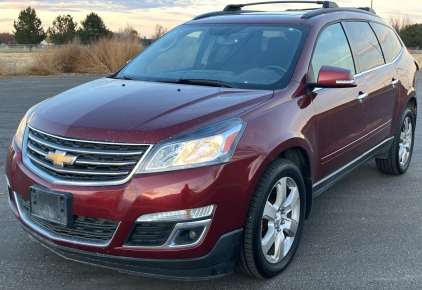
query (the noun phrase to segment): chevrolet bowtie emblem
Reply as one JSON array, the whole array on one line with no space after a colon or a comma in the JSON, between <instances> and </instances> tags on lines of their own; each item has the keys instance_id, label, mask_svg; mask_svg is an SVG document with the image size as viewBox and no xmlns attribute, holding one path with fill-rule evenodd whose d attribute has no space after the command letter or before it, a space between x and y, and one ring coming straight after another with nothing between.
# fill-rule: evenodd
<instances>
[{"instance_id":1,"label":"chevrolet bowtie emblem","mask_svg":"<svg viewBox=\"0 0 422 290\"><path fill-rule=\"evenodd\" d=\"M46 157L46 159L52 161L55 166L58 167L63 167L64 164L69 165L73 165L77 158L77 156L67 155L67 152L59 151L61 150L55 150L57 151L53 152L50 151Z\"/></svg>"}]
</instances>

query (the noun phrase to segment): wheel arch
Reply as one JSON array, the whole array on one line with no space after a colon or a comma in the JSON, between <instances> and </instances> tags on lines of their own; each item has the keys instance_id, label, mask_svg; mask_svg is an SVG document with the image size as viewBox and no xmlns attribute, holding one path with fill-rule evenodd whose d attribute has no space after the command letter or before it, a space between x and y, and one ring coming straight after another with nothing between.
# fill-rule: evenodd
<instances>
[{"instance_id":1,"label":"wheel arch","mask_svg":"<svg viewBox=\"0 0 422 290\"><path fill-rule=\"evenodd\" d=\"M415 118L415 122L416 124L417 114L417 100L416 96L412 96L408 101L405 107L406 107L410 108L413 112Z\"/></svg>"},{"instance_id":2,"label":"wheel arch","mask_svg":"<svg viewBox=\"0 0 422 290\"><path fill-rule=\"evenodd\" d=\"M312 150L309 144L306 140L299 138L295 138L286 141L275 148L271 153L269 157L274 160L280 159L284 159L288 160L292 162L298 167L302 174L304 180L306 191L306 203L305 220L309 217L311 211L312 205L312 178L313 166L314 164L311 160L311 154Z\"/></svg>"}]
</instances>

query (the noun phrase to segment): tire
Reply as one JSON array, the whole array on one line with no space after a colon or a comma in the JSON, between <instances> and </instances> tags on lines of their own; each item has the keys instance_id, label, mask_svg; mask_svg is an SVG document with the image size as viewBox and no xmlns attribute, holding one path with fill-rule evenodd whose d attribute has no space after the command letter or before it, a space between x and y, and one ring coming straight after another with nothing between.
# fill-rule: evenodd
<instances>
[{"instance_id":1,"label":"tire","mask_svg":"<svg viewBox=\"0 0 422 290\"><path fill-rule=\"evenodd\" d=\"M242 272L251 276L262 278L270 278L277 275L285 269L292 260L298 246L301 236L303 227L305 212L305 185L300 171L296 165L288 160L281 159L271 163L261 177L256 187L250 203L244 228L243 240L240 247L237 268Z\"/></svg>"},{"instance_id":2,"label":"tire","mask_svg":"<svg viewBox=\"0 0 422 290\"><path fill-rule=\"evenodd\" d=\"M376 164L379 171L386 174L396 175L400 175L406 172L409 166L413 152L414 142L415 120L413 112L410 108L406 108L402 115L394 136L393 143L388 155L388 159L376 159Z\"/></svg>"}]
</instances>

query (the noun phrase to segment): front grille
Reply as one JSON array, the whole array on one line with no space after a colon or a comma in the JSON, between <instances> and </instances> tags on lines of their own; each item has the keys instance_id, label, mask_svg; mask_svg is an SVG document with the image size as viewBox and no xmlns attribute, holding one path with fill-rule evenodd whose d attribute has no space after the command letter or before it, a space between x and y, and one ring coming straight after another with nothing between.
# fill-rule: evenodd
<instances>
[{"instance_id":1,"label":"front grille","mask_svg":"<svg viewBox=\"0 0 422 290\"><path fill-rule=\"evenodd\" d=\"M119 143L109 143L70 139L51 135L29 127L28 137L26 144L26 154L32 165L54 178L65 181L80 182L99 182L110 181L115 182L124 181L130 176L150 145L139 145ZM64 163L60 164L56 164L51 160L47 158L49 154L55 154L60 152L66 156L76 157L72 164Z\"/></svg>"},{"instance_id":2,"label":"front grille","mask_svg":"<svg viewBox=\"0 0 422 290\"><path fill-rule=\"evenodd\" d=\"M176 223L141 223L139 224L135 224L125 244L127 246L160 246L164 244L167 240L173 229Z\"/></svg>"},{"instance_id":3,"label":"front grille","mask_svg":"<svg viewBox=\"0 0 422 290\"><path fill-rule=\"evenodd\" d=\"M111 240L116 230L119 223L118 221L81 216L76 216L73 225L69 226L65 226L48 221L31 215L29 207L30 207L29 201L21 198L24 209L27 215L33 222L47 231L55 233L62 238L68 240L74 238L82 241L97 242L106 242Z\"/></svg>"}]
</instances>

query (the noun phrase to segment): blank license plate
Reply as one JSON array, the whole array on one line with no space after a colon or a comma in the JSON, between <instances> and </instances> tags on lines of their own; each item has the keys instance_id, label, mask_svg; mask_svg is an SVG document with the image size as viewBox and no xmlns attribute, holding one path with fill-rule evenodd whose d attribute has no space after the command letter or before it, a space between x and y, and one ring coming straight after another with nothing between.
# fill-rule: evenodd
<instances>
[{"instance_id":1,"label":"blank license plate","mask_svg":"<svg viewBox=\"0 0 422 290\"><path fill-rule=\"evenodd\" d=\"M73 197L72 193L54 191L35 185L30 188L30 211L32 215L40 218L46 220L63 225L71 225L74 221L74 217L72 213L72 203Z\"/></svg>"}]
</instances>

